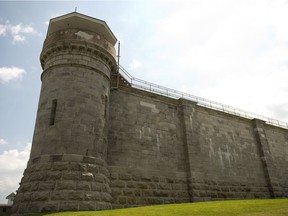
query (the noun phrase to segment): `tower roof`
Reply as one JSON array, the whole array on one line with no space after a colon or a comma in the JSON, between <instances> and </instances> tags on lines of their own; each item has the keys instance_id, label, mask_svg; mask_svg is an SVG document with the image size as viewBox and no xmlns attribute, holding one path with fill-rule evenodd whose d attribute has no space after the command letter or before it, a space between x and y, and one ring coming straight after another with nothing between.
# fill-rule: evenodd
<instances>
[{"instance_id":1,"label":"tower roof","mask_svg":"<svg viewBox=\"0 0 288 216\"><path fill-rule=\"evenodd\" d=\"M47 36L48 36L57 31L62 29L75 28L92 31L95 29L97 33L103 35L107 40L109 42L114 46L116 44L117 40L117 39L105 21L88 16L75 12L74 12L54 18L50 19L49 28L48 26Z\"/></svg>"}]
</instances>

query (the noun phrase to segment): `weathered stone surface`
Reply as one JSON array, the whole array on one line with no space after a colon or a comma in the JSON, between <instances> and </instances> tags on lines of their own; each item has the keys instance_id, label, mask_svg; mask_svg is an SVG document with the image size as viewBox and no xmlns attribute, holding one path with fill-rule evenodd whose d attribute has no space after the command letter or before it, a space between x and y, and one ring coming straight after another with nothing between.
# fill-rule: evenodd
<instances>
[{"instance_id":1,"label":"weathered stone surface","mask_svg":"<svg viewBox=\"0 0 288 216\"><path fill-rule=\"evenodd\" d=\"M76 202L68 201L64 201L66 202L61 202L60 205L59 210L62 211L69 211L67 210L72 211L76 211L78 210L78 206L79 204L75 201Z\"/></svg>"},{"instance_id":2,"label":"weathered stone surface","mask_svg":"<svg viewBox=\"0 0 288 216\"><path fill-rule=\"evenodd\" d=\"M79 210L84 211L94 211L95 209L95 202L81 202L79 205Z\"/></svg>"},{"instance_id":3,"label":"weathered stone surface","mask_svg":"<svg viewBox=\"0 0 288 216\"><path fill-rule=\"evenodd\" d=\"M68 198L68 194L66 192L60 191L55 191L51 192L51 200L67 200Z\"/></svg>"},{"instance_id":4,"label":"weathered stone surface","mask_svg":"<svg viewBox=\"0 0 288 216\"><path fill-rule=\"evenodd\" d=\"M85 172L87 173L82 173L82 178L80 179L87 181L93 181L94 180L94 176L93 173Z\"/></svg>"},{"instance_id":5,"label":"weathered stone surface","mask_svg":"<svg viewBox=\"0 0 288 216\"><path fill-rule=\"evenodd\" d=\"M184 99L174 99L133 88L121 77L116 90L116 77L114 73L116 69L114 42L112 34L107 27L99 31L99 26L106 25L98 20L95 28L85 30L87 18L73 13L68 16L79 16L82 30L67 27L66 21L58 19L51 22L60 22L57 28L49 27L49 31L56 31L47 35L41 55L41 61L43 72L41 77L42 85L30 159L15 198L14 213L31 213L73 210L97 210L145 205L215 200L288 197L288 173L286 172L288 164L288 133L286 129L270 125L260 120L251 120L205 107ZM65 27L65 31L59 30L61 26ZM102 36L106 32L106 37Z\"/></svg>"},{"instance_id":6,"label":"weathered stone surface","mask_svg":"<svg viewBox=\"0 0 288 216\"><path fill-rule=\"evenodd\" d=\"M76 190L80 190L89 191L91 190L91 182L87 181L78 181L76 185Z\"/></svg>"},{"instance_id":7,"label":"weathered stone surface","mask_svg":"<svg viewBox=\"0 0 288 216\"><path fill-rule=\"evenodd\" d=\"M63 171L62 174L62 180L80 180L81 178L81 172L73 171Z\"/></svg>"},{"instance_id":8,"label":"weathered stone surface","mask_svg":"<svg viewBox=\"0 0 288 216\"><path fill-rule=\"evenodd\" d=\"M36 191L38 192L33 192L31 196L31 200L36 201L45 201L49 199L50 193L51 192L42 192Z\"/></svg>"},{"instance_id":9,"label":"weathered stone surface","mask_svg":"<svg viewBox=\"0 0 288 216\"><path fill-rule=\"evenodd\" d=\"M42 207L41 213L42 212L54 212L58 211L59 207L59 203L55 202L47 202L49 203L45 203Z\"/></svg>"},{"instance_id":10,"label":"weathered stone surface","mask_svg":"<svg viewBox=\"0 0 288 216\"><path fill-rule=\"evenodd\" d=\"M57 188L55 189L60 190L75 190L76 188L76 181L70 180L61 180L63 181L58 181L57 184Z\"/></svg>"},{"instance_id":11,"label":"weathered stone surface","mask_svg":"<svg viewBox=\"0 0 288 216\"><path fill-rule=\"evenodd\" d=\"M40 182L38 188L36 189L40 191L44 190L42 191L47 191L54 190L55 184L55 182L53 181L48 182L46 181L47 182L43 181L45 182Z\"/></svg>"},{"instance_id":12,"label":"weathered stone surface","mask_svg":"<svg viewBox=\"0 0 288 216\"><path fill-rule=\"evenodd\" d=\"M101 199L100 193L98 192L86 192L84 195L84 199L90 201L90 200L93 201L100 201Z\"/></svg>"}]
</instances>

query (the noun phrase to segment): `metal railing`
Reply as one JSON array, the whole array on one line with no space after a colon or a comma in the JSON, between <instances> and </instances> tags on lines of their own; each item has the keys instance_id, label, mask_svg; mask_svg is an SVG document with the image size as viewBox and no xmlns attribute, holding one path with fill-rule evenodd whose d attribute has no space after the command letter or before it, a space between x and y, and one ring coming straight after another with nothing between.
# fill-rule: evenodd
<instances>
[{"instance_id":1,"label":"metal railing","mask_svg":"<svg viewBox=\"0 0 288 216\"><path fill-rule=\"evenodd\" d=\"M155 93L160 95L165 96L176 99L183 98L192 101L197 102L197 105L220 111L249 119L255 119L253 118L259 119L264 121L268 124L288 129L288 123L270 118L250 112L249 112L236 108L213 101L186 93L165 87L149 82L139 79L134 77L119 64L119 72L124 79L129 82L132 87Z\"/></svg>"}]
</instances>

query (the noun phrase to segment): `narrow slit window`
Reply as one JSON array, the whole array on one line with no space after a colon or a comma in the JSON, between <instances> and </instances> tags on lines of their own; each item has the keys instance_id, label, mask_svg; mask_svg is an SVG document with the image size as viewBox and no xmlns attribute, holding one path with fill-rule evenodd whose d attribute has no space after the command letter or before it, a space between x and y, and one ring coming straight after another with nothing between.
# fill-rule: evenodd
<instances>
[{"instance_id":1,"label":"narrow slit window","mask_svg":"<svg viewBox=\"0 0 288 216\"><path fill-rule=\"evenodd\" d=\"M107 117L107 113L108 109L107 111L108 107L108 98L109 97L105 96L105 105L104 110L105 108L104 112L104 116L105 120Z\"/></svg>"},{"instance_id":2,"label":"narrow slit window","mask_svg":"<svg viewBox=\"0 0 288 216\"><path fill-rule=\"evenodd\" d=\"M57 99L54 99L52 102L52 104L50 116L50 121L49 125L54 125L55 121L56 114L57 104Z\"/></svg>"}]
</instances>

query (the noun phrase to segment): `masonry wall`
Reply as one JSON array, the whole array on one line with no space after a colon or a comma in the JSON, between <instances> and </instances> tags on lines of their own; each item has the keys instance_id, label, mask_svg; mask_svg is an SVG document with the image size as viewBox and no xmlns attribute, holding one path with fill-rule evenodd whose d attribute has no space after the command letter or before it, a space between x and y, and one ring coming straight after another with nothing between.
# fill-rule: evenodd
<instances>
[{"instance_id":1,"label":"masonry wall","mask_svg":"<svg viewBox=\"0 0 288 216\"><path fill-rule=\"evenodd\" d=\"M181 123L179 116L179 110L177 101L167 98L162 97L160 100L144 92L129 88L130 89L113 91L110 94L110 114L108 140L108 157L107 161L111 175L112 204L114 208L152 204L157 204L181 202L188 202L190 201L187 183L185 146L183 142L183 133L179 126Z\"/></svg>"},{"instance_id":2,"label":"masonry wall","mask_svg":"<svg viewBox=\"0 0 288 216\"><path fill-rule=\"evenodd\" d=\"M254 134L254 130L251 121L227 114L197 106L195 106L194 116L190 117L188 111L184 118L188 118L192 125L192 129L188 127L192 134L192 138L187 143L190 150L189 159L190 157L191 182L193 190L193 197L195 201L231 199L260 198L269 198L270 196L261 160L259 154L259 149Z\"/></svg>"},{"instance_id":3,"label":"masonry wall","mask_svg":"<svg viewBox=\"0 0 288 216\"><path fill-rule=\"evenodd\" d=\"M287 169L288 161L288 131L281 128L274 127L266 125L265 129L268 143L268 150L267 154L269 154L271 161L270 167L271 167L272 182L274 185L275 189L278 194L275 195L280 196L288 196L288 167Z\"/></svg>"},{"instance_id":4,"label":"masonry wall","mask_svg":"<svg viewBox=\"0 0 288 216\"><path fill-rule=\"evenodd\" d=\"M119 89L111 91L110 98L110 107L107 162L111 177L112 205L115 208L154 204L212 200L282 197L288 196L287 189L287 172L285 168L288 164L288 135L287 130L270 126L259 120L250 120L202 107L191 101L181 99L176 100L128 87L121 86Z\"/></svg>"}]
</instances>

